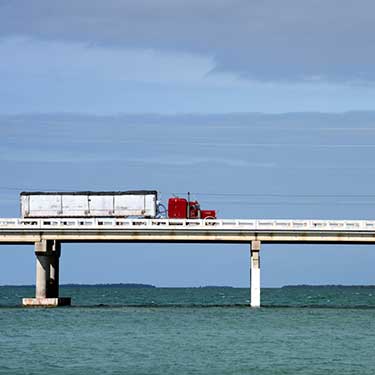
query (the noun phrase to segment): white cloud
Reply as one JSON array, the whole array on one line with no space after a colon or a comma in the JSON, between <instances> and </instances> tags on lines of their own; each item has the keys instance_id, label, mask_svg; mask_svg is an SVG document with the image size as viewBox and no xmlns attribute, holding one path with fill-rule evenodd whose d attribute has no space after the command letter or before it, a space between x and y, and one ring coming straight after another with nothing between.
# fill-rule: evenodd
<instances>
[{"instance_id":1,"label":"white cloud","mask_svg":"<svg viewBox=\"0 0 375 375\"><path fill-rule=\"evenodd\" d=\"M294 111L322 111L335 112L339 111L373 109L375 86L353 86L343 83L274 83L249 80L225 69L216 69L216 58L196 51L189 51L138 47L132 46L120 47L112 45L90 44L80 41L62 41L39 39L35 37L13 37L0 39L0 96L2 100L0 107L0 113L35 113L70 112L103 114L126 113L214 113L257 112L276 113Z\"/></svg>"},{"instance_id":2,"label":"white cloud","mask_svg":"<svg viewBox=\"0 0 375 375\"><path fill-rule=\"evenodd\" d=\"M6 39L0 42L0 74L11 74L18 73L40 77L58 77L67 79L95 77L97 79L161 83L187 83L192 84L204 80L213 67L213 62L208 58L186 53L161 52L149 49L126 49L95 47L91 47L83 43L50 42L18 37Z\"/></svg>"},{"instance_id":3,"label":"white cloud","mask_svg":"<svg viewBox=\"0 0 375 375\"><path fill-rule=\"evenodd\" d=\"M327 81L332 82L366 83L375 81L375 55L373 45L374 26L373 17L375 8L373 0L363 0L357 3L350 0L319 0L311 1L289 0L280 1L270 0L257 1L239 0L228 1L208 0L203 1L163 0L152 2L145 0L132 1L128 0L66 0L62 2L46 0L20 0L11 2L0 2L0 37L25 36L47 41L61 41L69 43L84 43L95 47L118 48L129 50L163 51L163 53L184 53L194 56L203 56L213 63L215 72L229 72L235 75L265 82L270 81L300 82L305 81L316 83Z\"/></svg>"}]
</instances>

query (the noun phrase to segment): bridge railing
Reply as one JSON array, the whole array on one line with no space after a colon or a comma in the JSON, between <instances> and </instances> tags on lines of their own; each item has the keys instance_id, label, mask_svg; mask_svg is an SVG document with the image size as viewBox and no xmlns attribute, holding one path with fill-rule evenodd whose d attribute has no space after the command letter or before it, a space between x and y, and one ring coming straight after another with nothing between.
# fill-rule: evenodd
<instances>
[{"instance_id":1,"label":"bridge railing","mask_svg":"<svg viewBox=\"0 0 375 375\"><path fill-rule=\"evenodd\" d=\"M64 218L24 219L4 218L0 218L0 230L13 229L25 229L29 230L36 229L46 230L59 229L76 229L80 230L99 229L133 230L138 229L144 229L161 230L166 228L173 229L178 229L197 230L201 229L220 230L255 230L266 231L264 230L281 231L375 231L375 221L345 220L284 220L262 219L233 219L205 220L163 219L121 219L115 218L111 219L97 218L88 219L84 218Z\"/></svg>"}]
</instances>

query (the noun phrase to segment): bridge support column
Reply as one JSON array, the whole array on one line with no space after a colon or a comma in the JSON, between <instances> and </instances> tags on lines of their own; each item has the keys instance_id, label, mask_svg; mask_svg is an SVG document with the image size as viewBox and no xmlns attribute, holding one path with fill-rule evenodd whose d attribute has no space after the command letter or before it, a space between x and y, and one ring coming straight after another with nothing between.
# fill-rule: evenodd
<instances>
[{"instance_id":1,"label":"bridge support column","mask_svg":"<svg viewBox=\"0 0 375 375\"><path fill-rule=\"evenodd\" d=\"M53 240L44 240L35 243L36 267L36 287L35 298L24 298L22 302L24 306L38 306L53 307L57 306L70 305L71 301L70 298L59 298L59 260L61 253L61 243Z\"/></svg>"},{"instance_id":2,"label":"bridge support column","mask_svg":"<svg viewBox=\"0 0 375 375\"><path fill-rule=\"evenodd\" d=\"M251 287L250 304L251 307L260 307L260 253L261 241L252 241L250 248L250 283Z\"/></svg>"}]
</instances>

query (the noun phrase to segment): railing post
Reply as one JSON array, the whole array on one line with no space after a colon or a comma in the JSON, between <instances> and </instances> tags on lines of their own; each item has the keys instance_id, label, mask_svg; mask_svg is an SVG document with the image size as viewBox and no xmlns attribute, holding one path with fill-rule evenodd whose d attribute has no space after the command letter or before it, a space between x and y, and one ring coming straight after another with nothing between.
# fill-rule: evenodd
<instances>
[{"instance_id":1,"label":"railing post","mask_svg":"<svg viewBox=\"0 0 375 375\"><path fill-rule=\"evenodd\" d=\"M260 307L260 254L261 242L257 240L251 241L250 250L250 287L251 291L250 296L250 307Z\"/></svg>"}]
</instances>

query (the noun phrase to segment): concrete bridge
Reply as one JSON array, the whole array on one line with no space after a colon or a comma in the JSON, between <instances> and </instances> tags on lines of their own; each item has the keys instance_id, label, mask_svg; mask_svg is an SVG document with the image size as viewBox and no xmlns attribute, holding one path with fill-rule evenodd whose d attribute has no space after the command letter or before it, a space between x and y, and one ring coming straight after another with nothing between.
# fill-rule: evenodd
<instances>
[{"instance_id":1,"label":"concrete bridge","mask_svg":"<svg viewBox=\"0 0 375 375\"><path fill-rule=\"evenodd\" d=\"M196 243L246 243L250 245L250 283L251 287L250 300L250 306L255 307L260 307L260 255L262 243L345 244L375 244L375 221L341 220L244 220L240 219L214 220L147 219L87 219L79 218L57 219L53 218L33 219L12 219L0 218L0 244L34 244L36 259L36 293L35 298L24 298L22 303L26 306L57 306L70 304L70 298L59 298L59 260L61 253L61 244L69 242L137 242Z\"/></svg>"}]
</instances>

